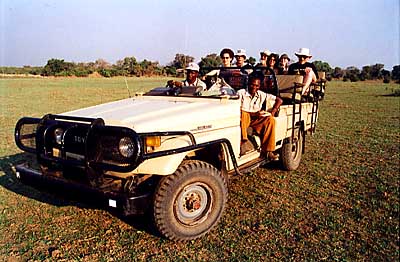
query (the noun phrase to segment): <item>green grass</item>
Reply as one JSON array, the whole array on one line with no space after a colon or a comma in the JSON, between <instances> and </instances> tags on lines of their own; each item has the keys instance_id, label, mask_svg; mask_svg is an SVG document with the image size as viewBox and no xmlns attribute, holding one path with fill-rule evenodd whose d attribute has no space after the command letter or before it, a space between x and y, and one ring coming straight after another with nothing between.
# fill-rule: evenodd
<instances>
[{"instance_id":1,"label":"green grass","mask_svg":"<svg viewBox=\"0 0 400 262\"><path fill-rule=\"evenodd\" d=\"M27 154L20 154L13 141L13 131L16 121L23 116L41 116L47 113L56 113L127 97L124 78L96 79L65 78L61 79L0 79L1 124L0 141L0 261L11 259L30 260L123 261L279 261L397 261L399 256L399 215L400 97L387 96L400 87L394 84L329 82L325 100L321 103L317 134L306 138L306 153L298 170L290 172L283 171L273 164L257 169L247 175L231 177L229 190L230 194L226 211L217 228L201 239L185 243L176 243L157 237L141 217L128 219L119 218L103 210L41 192L19 183L13 176L12 164L26 160ZM164 85L166 79L138 78L129 78L128 82L131 92Z\"/></svg>"}]
</instances>

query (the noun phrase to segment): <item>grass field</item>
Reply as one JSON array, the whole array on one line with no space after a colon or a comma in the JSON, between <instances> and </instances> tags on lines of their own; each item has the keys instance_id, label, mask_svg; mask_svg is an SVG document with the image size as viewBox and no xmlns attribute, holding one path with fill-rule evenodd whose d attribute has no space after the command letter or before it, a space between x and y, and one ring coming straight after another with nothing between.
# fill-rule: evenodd
<instances>
[{"instance_id":1,"label":"grass field","mask_svg":"<svg viewBox=\"0 0 400 262\"><path fill-rule=\"evenodd\" d=\"M312 137L306 136L306 153L298 170L291 172L281 171L278 166L268 165L243 176L235 176L230 181L228 206L217 228L201 239L185 243L175 243L159 237L147 223L148 219L143 217L121 218L89 205L41 192L19 183L12 172L12 165L25 160L27 156L14 146L13 131L16 121L23 116L41 116L47 113L56 113L126 97L128 93L123 78L103 79L61 79L0 79L1 126L0 135L0 261L44 260L49 261L254 261L399 261L399 215L400 97L387 96L400 85L362 82L355 83L329 82L325 99L321 105L317 133ZM128 82L131 92L165 84L166 79L130 78Z\"/></svg>"}]
</instances>

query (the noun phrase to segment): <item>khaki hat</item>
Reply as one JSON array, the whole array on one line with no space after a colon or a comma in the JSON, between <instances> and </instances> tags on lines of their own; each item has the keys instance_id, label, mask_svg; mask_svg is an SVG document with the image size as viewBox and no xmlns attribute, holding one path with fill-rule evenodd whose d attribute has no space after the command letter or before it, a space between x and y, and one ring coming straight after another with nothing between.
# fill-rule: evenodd
<instances>
[{"instance_id":1,"label":"khaki hat","mask_svg":"<svg viewBox=\"0 0 400 262\"><path fill-rule=\"evenodd\" d=\"M187 67L184 69L188 70L195 71L199 72L199 65L195 64L197 63L192 62L190 63L189 63Z\"/></svg>"}]
</instances>

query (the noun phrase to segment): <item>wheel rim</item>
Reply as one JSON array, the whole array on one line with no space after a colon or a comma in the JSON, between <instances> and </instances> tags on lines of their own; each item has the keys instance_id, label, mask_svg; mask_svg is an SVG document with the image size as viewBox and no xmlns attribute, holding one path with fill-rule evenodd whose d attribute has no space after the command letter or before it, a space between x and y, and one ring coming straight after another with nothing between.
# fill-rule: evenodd
<instances>
[{"instance_id":1,"label":"wheel rim","mask_svg":"<svg viewBox=\"0 0 400 262\"><path fill-rule=\"evenodd\" d=\"M175 202L174 208L175 214L178 220L183 224L191 226L203 222L207 217L211 210L213 200L210 188L206 184L202 183L195 183L187 186L181 191L177 198Z\"/></svg>"},{"instance_id":2,"label":"wheel rim","mask_svg":"<svg viewBox=\"0 0 400 262\"><path fill-rule=\"evenodd\" d=\"M298 157L300 153L300 147L299 149L300 142L299 144L300 139L299 138L293 143L292 144L292 151L291 149L292 155L292 159L297 159L297 157Z\"/></svg>"}]
</instances>

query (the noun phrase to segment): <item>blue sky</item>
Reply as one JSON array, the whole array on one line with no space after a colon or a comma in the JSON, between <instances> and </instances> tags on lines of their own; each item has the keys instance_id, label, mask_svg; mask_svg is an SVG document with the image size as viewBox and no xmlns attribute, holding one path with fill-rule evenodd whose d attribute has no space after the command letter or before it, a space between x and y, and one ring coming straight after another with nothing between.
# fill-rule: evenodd
<instances>
[{"instance_id":1,"label":"blue sky","mask_svg":"<svg viewBox=\"0 0 400 262\"><path fill-rule=\"evenodd\" d=\"M209 53L217 53L225 47L246 49L248 54L258 59L260 50L268 49L278 53L287 53L295 60L294 54L301 46L310 48L314 60L326 61L333 67L361 66L378 63L385 63L385 68L391 70L393 66L400 63L399 54L400 45L399 40L399 0L282 0L230 1L188 0L184 1L176 0L162 1L146 0L140 1L104 0L0 0L0 66L21 66L25 65L44 66L50 58L57 58L75 62L89 62L101 58L111 63L128 56L133 56L140 60L147 59L165 65L174 59L176 52L194 56L197 62Z\"/></svg>"}]
</instances>

